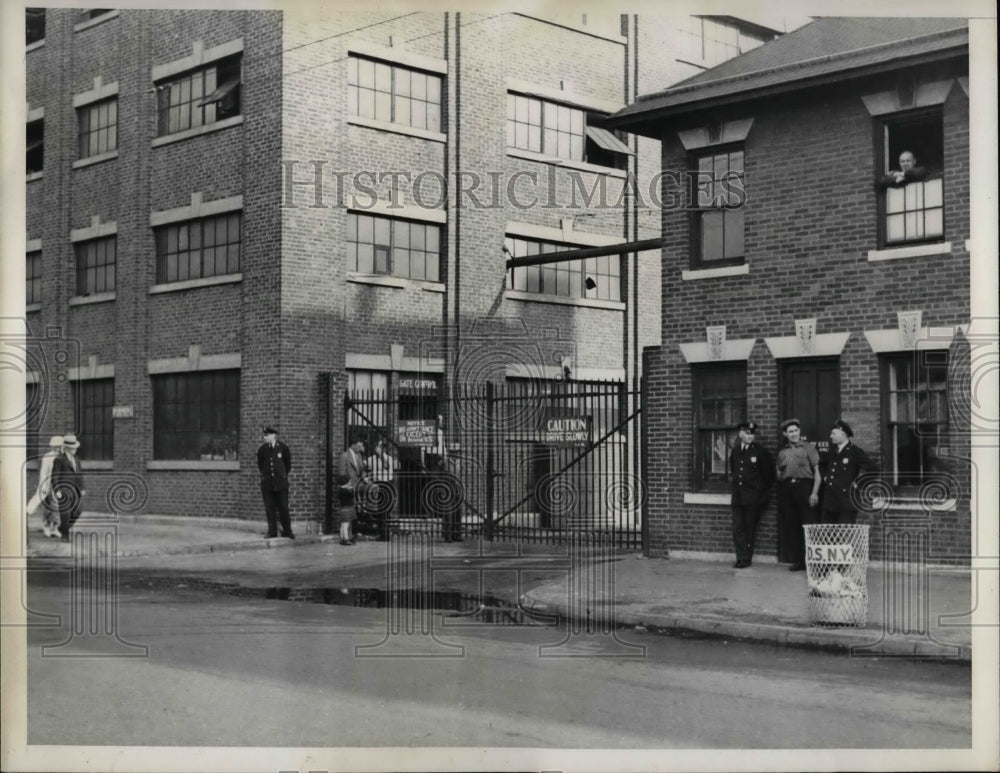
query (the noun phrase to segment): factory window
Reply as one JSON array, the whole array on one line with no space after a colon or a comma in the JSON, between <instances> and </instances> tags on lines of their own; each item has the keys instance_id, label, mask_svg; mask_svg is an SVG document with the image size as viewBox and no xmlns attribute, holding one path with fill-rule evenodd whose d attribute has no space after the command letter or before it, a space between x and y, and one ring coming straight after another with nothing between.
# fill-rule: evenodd
<instances>
[{"instance_id":1,"label":"factory window","mask_svg":"<svg viewBox=\"0 0 1000 773\"><path fill-rule=\"evenodd\" d=\"M387 275L436 282L440 281L440 226L386 217L348 212L346 245L348 270L364 274Z\"/></svg>"},{"instance_id":2,"label":"factory window","mask_svg":"<svg viewBox=\"0 0 1000 773\"><path fill-rule=\"evenodd\" d=\"M39 251L33 251L26 254L26 304L30 305L40 303L41 299L42 281L42 253Z\"/></svg>"},{"instance_id":3,"label":"factory window","mask_svg":"<svg viewBox=\"0 0 1000 773\"><path fill-rule=\"evenodd\" d=\"M115 290L116 254L116 236L97 239L75 244L76 264L76 292L80 297L96 293L111 292Z\"/></svg>"},{"instance_id":4,"label":"factory window","mask_svg":"<svg viewBox=\"0 0 1000 773\"><path fill-rule=\"evenodd\" d=\"M26 174L42 173L44 164L44 119L27 122L26 129Z\"/></svg>"},{"instance_id":5,"label":"factory window","mask_svg":"<svg viewBox=\"0 0 1000 773\"><path fill-rule=\"evenodd\" d=\"M79 438L84 447L85 454L88 459L101 460L113 460L113 441L114 437L112 407L114 403L114 378L106 379L80 380L72 383L73 401Z\"/></svg>"},{"instance_id":6,"label":"factory window","mask_svg":"<svg viewBox=\"0 0 1000 773\"><path fill-rule=\"evenodd\" d=\"M235 212L156 228L156 283L161 284L238 273L240 269L241 229L241 213Z\"/></svg>"},{"instance_id":7,"label":"factory window","mask_svg":"<svg viewBox=\"0 0 1000 773\"><path fill-rule=\"evenodd\" d=\"M153 459L160 460L234 461L238 459L240 409L240 370L218 370L152 376L153 398Z\"/></svg>"},{"instance_id":8,"label":"factory window","mask_svg":"<svg viewBox=\"0 0 1000 773\"><path fill-rule=\"evenodd\" d=\"M508 273L507 288L513 290L575 298L585 298L616 301L621 301L620 255L609 255L542 265L516 267ZM505 240L505 250L507 255L514 258L579 249L578 246L554 243L509 236Z\"/></svg>"},{"instance_id":9,"label":"factory window","mask_svg":"<svg viewBox=\"0 0 1000 773\"><path fill-rule=\"evenodd\" d=\"M348 113L352 116L387 122L435 132L441 132L442 77L436 75L391 64L355 56L350 56L348 62Z\"/></svg>"},{"instance_id":10,"label":"factory window","mask_svg":"<svg viewBox=\"0 0 1000 773\"><path fill-rule=\"evenodd\" d=\"M216 61L207 66L156 84L158 99L158 136L163 136L215 123L241 114L241 54Z\"/></svg>"},{"instance_id":11,"label":"factory window","mask_svg":"<svg viewBox=\"0 0 1000 773\"><path fill-rule=\"evenodd\" d=\"M78 108L79 143L79 158L87 158L112 151L117 148L117 98L113 98Z\"/></svg>"}]
</instances>

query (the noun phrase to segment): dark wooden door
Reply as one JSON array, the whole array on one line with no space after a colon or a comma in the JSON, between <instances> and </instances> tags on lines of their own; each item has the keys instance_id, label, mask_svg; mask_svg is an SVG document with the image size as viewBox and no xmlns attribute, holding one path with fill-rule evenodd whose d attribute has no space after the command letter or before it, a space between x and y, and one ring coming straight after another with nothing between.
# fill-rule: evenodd
<instances>
[{"instance_id":1,"label":"dark wooden door","mask_svg":"<svg viewBox=\"0 0 1000 773\"><path fill-rule=\"evenodd\" d=\"M778 422L794 417L800 420L803 439L815 444L819 452L821 469L825 467L829 444L829 433L831 425L840 415L839 382L839 358L793 360L782 363L780 376L781 411ZM778 520L778 561L791 561L789 553L792 524L785 524L779 511Z\"/></svg>"}]
</instances>

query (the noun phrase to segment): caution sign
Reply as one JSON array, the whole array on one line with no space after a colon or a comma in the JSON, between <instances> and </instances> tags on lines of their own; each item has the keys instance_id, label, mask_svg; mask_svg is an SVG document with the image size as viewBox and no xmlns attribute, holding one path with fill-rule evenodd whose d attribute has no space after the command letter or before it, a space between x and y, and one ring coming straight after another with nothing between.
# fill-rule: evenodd
<instances>
[{"instance_id":1,"label":"caution sign","mask_svg":"<svg viewBox=\"0 0 1000 773\"><path fill-rule=\"evenodd\" d=\"M832 545L812 545L807 547L807 561L811 563L822 563L845 564L854 563L854 557L853 546L850 544L834 544Z\"/></svg>"},{"instance_id":2,"label":"caution sign","mask_svg":"<svg viewBox=\"0 0 1000 773\"><path fill-rule=\"evenodd\" d=\"M589 445L591 441L592 418L588 415L568 415L563 412L549 412L542 416L540 431L542 443L557 446L571 446L576 447Z\"/></svg>"}]
</instances>

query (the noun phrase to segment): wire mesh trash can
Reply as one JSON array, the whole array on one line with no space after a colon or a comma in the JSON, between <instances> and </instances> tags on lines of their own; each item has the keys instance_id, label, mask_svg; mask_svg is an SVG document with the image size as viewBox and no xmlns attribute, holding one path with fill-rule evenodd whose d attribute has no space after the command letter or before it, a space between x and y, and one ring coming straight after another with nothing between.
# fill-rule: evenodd
<instances>
[{"instance_id":1,"label":"wire mesh trash can","mask_svg":"<svg viewBox=\"0 0 1000 773\"><path fill-rule=\"evenodd\" d=\"M869 526L842 524L812 524L803 526L805 533L809 620L813 625L863 627L867 624L869 604L867 582L867 571L869 555Z\"/></svg>"}]
</instances>

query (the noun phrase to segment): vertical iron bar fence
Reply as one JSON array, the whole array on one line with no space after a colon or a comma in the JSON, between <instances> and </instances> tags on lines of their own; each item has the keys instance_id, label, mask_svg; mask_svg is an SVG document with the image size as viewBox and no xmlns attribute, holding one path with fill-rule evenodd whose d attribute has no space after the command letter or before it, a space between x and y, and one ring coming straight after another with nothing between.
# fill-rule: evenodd
<instances>
[{"instance_id":1,"label":"vertical iron bar fence","mask_svg":"<svg viewBox=\"0 0 1000 773\"><path fill-rule=\"evenodd\" d=\"M571 535L583 533L601 534L620 548L641 548L643 512L642 382L511 380L507 382L455 387L446 406L435 392L401 396L392 390L346 392L344 396L344 449L354 436L364 440L368 457L379 438L397 461L394 481L396 497L392 523L394 531L442 533L443 512L450 494L440 487L442 470L449 470L456 480L462 536L499 540L564 544ZM338 464L339 449L329 456L331 464ZM442 416L450 416L450 426L443 426Z\"/></svg>"}]
</instances>

